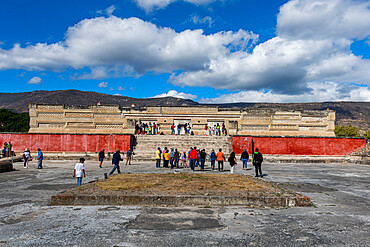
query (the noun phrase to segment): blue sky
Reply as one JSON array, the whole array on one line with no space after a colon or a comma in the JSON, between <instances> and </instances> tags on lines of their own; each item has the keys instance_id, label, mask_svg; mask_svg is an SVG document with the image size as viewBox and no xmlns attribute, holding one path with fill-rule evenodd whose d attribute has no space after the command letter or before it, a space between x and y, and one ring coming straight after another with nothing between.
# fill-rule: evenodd
<instances>
[{"instance_id":1,"label":"blue sky","mask_svg":"<svg viewBox=\"0 0 370 247\"><path fill-rule=\"evenodd\" d=\"M206 103L229 102L302 102L325 101L370 101L369 83L370 79L370 2L358 0L292 0L288 1L272 0L161 0L52 1L3 0L0 4L0 79L2 83L2 92L18 92L40 90L55 90L74 89L141 98L169 96L187 98Z\"/></svg>"}]
</instances>

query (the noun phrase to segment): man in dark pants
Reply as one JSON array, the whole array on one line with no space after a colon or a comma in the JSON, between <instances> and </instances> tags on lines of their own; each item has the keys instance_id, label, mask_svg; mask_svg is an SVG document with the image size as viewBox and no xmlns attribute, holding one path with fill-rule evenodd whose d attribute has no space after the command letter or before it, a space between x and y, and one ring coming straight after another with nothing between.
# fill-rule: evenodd
<instances>
[{"instance_id":1,"label":"man in dark pants","mask_svg":"<svg viewBox=\"0 0 370 247\"><path fill-rule=\"evenodd\" d=\"M263 177L262 172L261 165L263 161L263 157L261 153L260 153L258 148L256 148L256 152L253 155L252 160L253 164L255 167L256 176L254 177L258 177L259 176L258 173L259 173L261 178Z\"/></svg>"},{"instance_id":2,"label":"man in dark pants","mask_svg":"<svg viewBox=\"0 0 370 247\"><path fill-rule=\"evenodd\" d=\"M117 168L117 170L119 174L121 173L120 170L119 162L123 160L120 155L120 150L118 149L116 149L116 153L114 153L112 160L112 165L114 165L113 169L112 170L109 174L109 175L113 174L113 173Z\"/></svg>"}]
</instances>

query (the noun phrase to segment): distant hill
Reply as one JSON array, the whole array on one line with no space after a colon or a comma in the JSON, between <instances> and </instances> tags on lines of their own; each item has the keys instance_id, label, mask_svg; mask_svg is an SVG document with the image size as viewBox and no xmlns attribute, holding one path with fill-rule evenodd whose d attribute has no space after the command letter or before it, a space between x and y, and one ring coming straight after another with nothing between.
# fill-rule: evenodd
<instances>
[{"instance_id":1,"label":"distant hill","mask_svg":"<svg viewBox=\"0 0 370 247\"><path fill-rule=\"evenodd\" d=\"M283 110L325 110L328 108L336 111L336 125L351 125L359 128L362 132L370 129L370 102L333 102L311 103L239 103L217 104L200 104L191 100L170 97L158 98L145 98L141 99L122 96L114 96L106 94L73 90L59 90L57 91L38 91L18 93L0 93L0 108L5 108L17 112L28 112L28 103L35 103L61 104L72 105L88 105L95 104L100 101L103 104L116 104L127 108L133 104L138 107L151 106L195 106L199 105L210 106L218 106L221 108L247 108L262 109L271 108Z\"/></svg>"}]
</instances>

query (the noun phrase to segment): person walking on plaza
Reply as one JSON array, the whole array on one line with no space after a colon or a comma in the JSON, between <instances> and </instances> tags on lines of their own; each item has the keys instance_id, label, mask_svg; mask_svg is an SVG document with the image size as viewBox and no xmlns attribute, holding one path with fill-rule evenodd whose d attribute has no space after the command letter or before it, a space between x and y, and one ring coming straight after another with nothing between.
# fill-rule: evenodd
<instances>
[{"instance_id":1,"label":"person walking on plaza","mask_svg":"<svg viewBox=\"0 0 370 247\"><path fill-rule=\"evenodd\" d=\"M256 176L254 177L259 177L258 173L259 173L261 178L263 178L263 176L261 166L263 161L263 157L261 153L260 153L258 148L256 148L256 153L255 151L252 157L252 160L254 167L255 165L255 170Z\"/></svg>"},{"instance_id":2,"label":"person walking on plaza","mask_svg":"<svg viewBox=\"0 0 370 247\"><path fill-rule=\"evenodd\" d=\"M131 165L131 163L132 157L134 153L132 151L130 147L129 149L126 153L126 166L127 164Z\"/></svg>"},{"instance_id":3,"label":"person walking on plaza","mask_svg":"<svg viewBox=\"0 0 370 247\"><path fill-rule=\"evenodd\" d=\"M171 126L171 135L175 135L175 126L173 123Z\"/></svg>"},{"instance_id":4,"label":"person walking on plaza","mask_svg":"<svg viewBox=\"0 0 370 247\"><path fill-rule=\"evenodd\" d=\"M24 168L28 168L28 164L30 159L31 159L31 154L29 149L27 148L26 148L23 155L24 161Z\"/></svg>"},{"instance_id":5,"label":"person walking on plaza","mask_svg":"<svg viewBox=\"0 0 370 247\"><path fill-rule=\"evenodd\" d=\"M204 171L204 167L206 159L207 153L206 155L205 149L202 149L199 155L200 157L200 170L203 171Z\"/></svg>"},{"instance_id":6,"label":"person walking on plaza","mask_svg":"<svg viewBox=\"0 0 370 247\"><path fill-rule=\"evenodd\" d=\"M158 147L156 151L156 168L160 168L160 165L162 152L160 147Z\"/></svg>"},{"instance_id":7,"label":"person walking on plaza","mask_svg":"<svg viewBox=\"0 0 370 247\"><path fill-rule=\"evenodd\" d=\"M234 173L234 169L237 164L236 158L235 156L235 152L232 152L230 155L230 157L228 159L231 169L230 167L230 173L232 174Z\"/></svg>"},{"instance_id":8,"label":"person walking on plaza","mask_svg":"<svg viewBox=\"0 0 370 247\"><path fill-rule=\"evenodd\" d=\"M249 155L247 151L245 150L247 149L244 149L242 155L241 153L241 157L240 159L243 163L243 168L241 169L246 170L247 170L247 164L249 157Z\"/></svg>"},{"instance_id":9,"label":"person walking on plaza","mask_svg":"<svg viewBox=\"0 0 370 247\"><path fill-rule=\"evenodd\" d=\"M166 151L163 156L164 156L164 167L166 168L170 167L168 166L170 159L170 155L168 150L166 150Z\"/></svg>"},{"instance_id":10,"label":"person walking on plaza","mask_svg":"<svg viewBox=\"0 0 370 247\"><path fill-rule=\"evenodd\" d=\"M85 160L84 158L80 158L79 163L76 164L74 170L73 177L77 177L77 186L80 186L82 183L82 178L85 177L86 177L85 170L84 162Z\"/></svg>"},{"instance_id":11,"label":"person walking on plaza","mask_svg":"<svg viewBox=\"0 0 370 247\"><path fill-rule=\"evenodd\" d=\"M223 153L221 148L220 148L218 153L216 154L218 163L218 169L219 171L223 171L223 167L224 167L223 163L225 160L225 158L224 153Z\"/></svg>"},{"instance_id":12,"label":"person walking on plaza","mask_svg":"<svg viewBox=\"0 0 370 247\"><path fill-rule=\"evenodd\" d=\"M42 169L43 155L43 153L40 148L36 149L38 150L37 163L37 169Z\"/></svg>"},{"instance_id":13,"label":"person walking on plaza","mask_svg":"<svg viewBox=\"0 0 370 247\"><path fill-rule=\"evenodd\" d=\"M109 175L113 174L116 169L117 169L117 170L119 174L121 173L120 170L119 162L124 160L121 157L120 153L120 149L116 149L116 151L113 155L112 160L112 165L114 165L114 166L110 173L109 174Z\"/></svg>"},{"instance_id":14,"label":"person walking on plaza","mask_svg":"<svg viewBox=\"0 0 370 247\"><path fill-rule=\"evenodd\" d=\"M196 147L193 147L195 148L191 150L189 154L190 166L190 168L194 171L196 161L198 157L198 153Z\"/></svg>"},{"instance_id":15,"label":"person walking on plaza","mask_svg":"<svg viewBox=\"0 0 370 247\"><path fill-rule=\"evenodd\" d=\"M214 170L216 158L217 157L215 152L213 148L212 151L210 154L210 159L212 170Z\"/></svg>"},{"instance_id":16,"label":"person walking on plaza","mask_svg":"<svg viewBox=\"0 0 370 247\"><path fill-rule=\"evenodd\" d=\"M104 154L105 149L103 149L99 152L98 156L99 162L99 167L102 168L102 164L104 160L105 156L105 152Z\"/></svg>"}]
</instances>

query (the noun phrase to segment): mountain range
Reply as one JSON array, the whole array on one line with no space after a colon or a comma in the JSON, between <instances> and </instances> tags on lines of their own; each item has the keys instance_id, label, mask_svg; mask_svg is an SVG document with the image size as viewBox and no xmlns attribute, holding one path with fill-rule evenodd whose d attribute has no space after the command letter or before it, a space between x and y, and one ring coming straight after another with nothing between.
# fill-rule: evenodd
<instances>
[{"instance_id":1,"label":"mountain range","mask_svg":"<svg viewBox=\"0 0 370 247\"><path fill-rule=\"evenodd\" d=\"M191 100L171 97L153 98L134 98L123 96L111 95L94 92L90 92L74 90L60 90L56 91L39 91L16 93L0 93L0 107L17 112L28 112L28 103L35 103L59 104L74 105L88 105L97 104L98 101L102 104L115 104L124 107L129 107L134 103L136 107L155 106L217 106L221 108L267 109L292 110L325 110L328 108L336 111L336 125L350 125L358 127L363 132L370 130L370 102L329 102L307 103L231 103L209 104L201 104Z\"/></svg>"}]
</instances>

